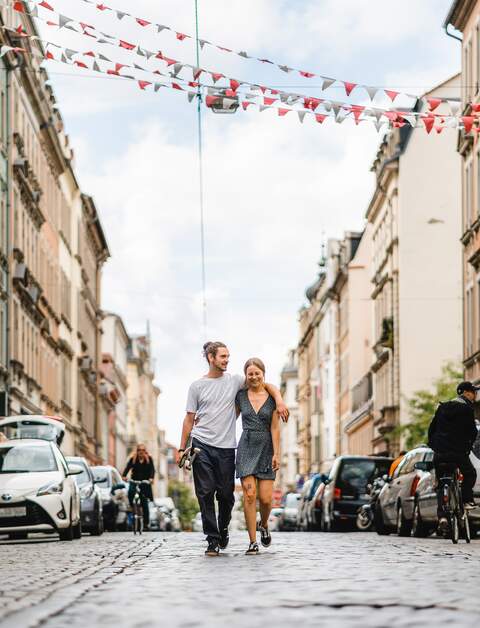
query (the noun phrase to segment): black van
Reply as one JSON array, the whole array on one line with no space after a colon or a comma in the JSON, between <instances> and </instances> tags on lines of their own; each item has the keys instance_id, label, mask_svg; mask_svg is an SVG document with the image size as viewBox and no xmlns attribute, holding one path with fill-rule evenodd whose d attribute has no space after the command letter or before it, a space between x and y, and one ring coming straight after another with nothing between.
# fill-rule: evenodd
<instances>
[{"instance_id":1,"label":"black van","mask_svg":"<svg viewBox=\"0 0 480 628\"><path fill-rule=\"evenodd\" d=\"M337 528L340 522L355 522L358 510L362 505L368 502L367 487L376 478L388 474L392 459L385 457L343 455L335 459L325 487L322 502L321 530L326 531L332 531Z\"/></svg>"}]
</instances>

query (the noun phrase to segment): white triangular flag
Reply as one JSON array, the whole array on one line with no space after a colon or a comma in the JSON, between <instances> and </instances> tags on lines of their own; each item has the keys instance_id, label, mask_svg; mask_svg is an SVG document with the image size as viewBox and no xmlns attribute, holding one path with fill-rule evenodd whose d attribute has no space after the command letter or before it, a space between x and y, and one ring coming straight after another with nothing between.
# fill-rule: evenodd
<instances>
[{"instance_id":1,"label":"white triangular flag","mask_svg":"<svg viewBox=\"0 0 480 628\"><path fill-rule=\"evenodd\" d=\"M305 111L299 111L297 112L300 122L303 123L304 121L304 120L306 113Z\"/></svg>"},{"instance_id":2,"label":"white triangular flag","mask_svg":"<svg viewBox=\"0 0 480 628\"><path fill-rule=\"evenodd\" d=\"M369 96L371 101L373 101L376 94L378 90L378 88L376 87L367 86L363 86Z\"/></svg>"},{"instance_id":3,"label":"white triangular flag","mask_svg":"<svg viewBox=\"0 0 480 628\"><path fill-rule=\"evenodd\" d=\"M189 103L190 102L192 102L192 101L197 94L198 93L194 92L189 91L187 95Z\"/></svg>"},{"instance_id":4,"label":"white triangular flag","mask_svg":"<svg viewBox=\"0 0 480 628\"><path fill-rule=\"evenodd\" d=\"M321 77L323 82L322 83L322 90L326 90L327 89L332 85L334 84L336 80L331 78L325 77Z\"/></svg>"},{"instance_id":5,"label":"white triangular flag","mask_svg":"<svg viewBox=\"0 0 480 628\"><path fill-rule=\"evenodd\" d=\"M458 112L461 106L461 102L459 101L453 100L449 100L447 101L450 108L451 113L455 116Z\"/></svg>"}]
</instances>

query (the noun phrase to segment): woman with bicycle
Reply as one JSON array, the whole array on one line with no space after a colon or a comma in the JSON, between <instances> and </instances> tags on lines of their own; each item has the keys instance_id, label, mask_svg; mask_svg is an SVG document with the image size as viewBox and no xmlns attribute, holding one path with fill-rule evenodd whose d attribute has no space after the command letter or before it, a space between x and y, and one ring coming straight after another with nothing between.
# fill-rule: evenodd
<instances>
[{"instance_id":1,"label":"woman with bicycle","mask_svg":"<svg viewBox=\"0 0 480 628\"><path fill-rule=\"evenodd\" d=\"M149 501L153 499L153 495L152 486L155 473L154 463L152 458L148 453L145 444L137 444L135 451L130 457L123 473L123 479L128 482L128 475L131 471L131 479L137 482L143 482L140 486L140 493L143 512L144 529L147 530L149 525ZM136 486L130 482L128 493L130 505L133 506L133 502L136 491Z\"/></svg>"}]
</instances>

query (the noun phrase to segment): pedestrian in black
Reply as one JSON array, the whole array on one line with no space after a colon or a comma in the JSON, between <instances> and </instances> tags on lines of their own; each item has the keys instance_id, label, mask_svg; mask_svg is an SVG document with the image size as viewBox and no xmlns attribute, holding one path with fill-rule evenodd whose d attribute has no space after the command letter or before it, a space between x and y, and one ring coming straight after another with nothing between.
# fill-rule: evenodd
<instances>
[{"instance_id":1,"label":"pedestrian in black","mask_svg":"<svg viewBox=\"0 0 480 628\"><path fill-rule=\"evenodd\" d=\"M152 485L155 473L155 469L152 457L148 453L145 444L138 444L135 451L130 457L123 473L123 480L128 481L128 473L131 472L131 479L137 481L148 480L150 484L140 484L141 501L143 510L144 528L146 531L149 526L149 501L153 500L153 496ZM134 484L129 484L128 497L131 507L132 505L136 488Z\"/></svg>"},{"instance_id":2,"label":"pedestrian in black","mask_svg":"<svg viewBox=\"0 0 480 628\"><path fill-rule=\"evenodd\" d=\"M437 489L439 529L445 529L448 524L443 507L442 496L442 488L439 481L443 474L450 474L457 467L463 475L462 490L462 497L466 509L470 509L475 507L473 491L477 475L476 471L470 460L469 456L478 433L474 416L474 404L478 388L470 382L462 382L457 387L457 397L450 401L439 404L428 431L428 444L434 452L434 464L437 482Z\"/></svg>"}]
</instances>

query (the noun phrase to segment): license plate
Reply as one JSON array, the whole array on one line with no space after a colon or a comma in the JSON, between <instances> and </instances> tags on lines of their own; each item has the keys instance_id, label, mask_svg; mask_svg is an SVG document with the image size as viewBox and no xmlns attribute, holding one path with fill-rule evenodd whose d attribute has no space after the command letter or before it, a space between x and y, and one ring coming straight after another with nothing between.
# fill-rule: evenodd
<instances>
[{"instance_id":1,"label":"license plate","mask_svg":"<svg viewBox=\"0 0 480 628\"><path fill-rule=\"evenodd\" d=\"M0 508L0 518L15 517L25 517L26 515L26 507L10 507L8 508Z\"/></svg>"}]
</instances>

